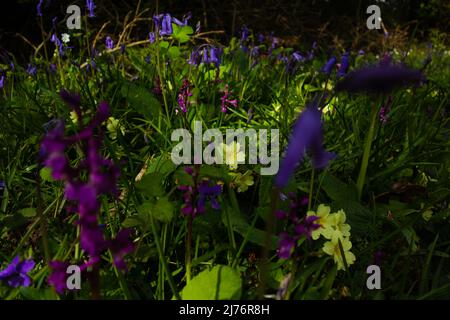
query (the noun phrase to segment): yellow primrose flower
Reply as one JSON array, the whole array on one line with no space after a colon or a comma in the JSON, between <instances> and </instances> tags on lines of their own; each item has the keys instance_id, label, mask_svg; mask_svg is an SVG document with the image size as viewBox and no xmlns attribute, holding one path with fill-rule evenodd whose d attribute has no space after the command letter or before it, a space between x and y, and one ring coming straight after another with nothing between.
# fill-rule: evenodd
<instances>
[{"instance_id":1,"label":"yellow primrose flower","mask_svg":"<svg viewBox=\"0 0 450 320\"><path fill-rule=\"evenodd\" d=\"M76 112L75 111L71 111L70 113L70 117L71 121L75 124L77 124L78 120L78 116Z\"/></svg>"},{"instance_id":2,"label":"yellow primrose flower","mask_svg":"<svg viewBox=\"0 0 450 320\"><path fill-rule=\"evenodd\" d=\"M346 219L346 213L342 210L340 210L336 213L331 214L328 218L328 221L330 228L324 231L324 237L333 241L337 242L340 238L342 242L343 237L350 237L350 232L351 226L345 223Z\"/></svg>"},{"instance_id":3,"label":"yellow primrose flower","mask_svg":"<svg viewBox=\"0 0 450 320\"><path fill-rule=\"evenodd\" d=\"M114 141L117 137L117 130L120 130L123 136L125 134L125 130L123 126L121 125L119 125L119 120L114 118L115 117L109 117L107 120L107 129L109 133L110 138Z\"/></svg>"},{"instance_id":4,"label":"yellow primrose flower","mask_svg":"<svg viewBox=\"0 0 450 320\"><path fill-rule=\"evenodd\" d=\"M240 151L241 145L235 141L234 141L229 144L227 144L221 143L217 151L219 151L219 158L221 155L224 162L224 163L228 164L232 170L236 170L237 168L238 163L245 161L245 153L242 151Z\"/></svg>"},{"instance_id":5,"label":"yellow primrose flower","mask_svg":"<svg viewBox=\"0 0 450 320\"><path fill-rule=\"evenodd\" d=\"M237 187L237 191L240 192L238 193L247 191L249 186L252 186L254 183L252 172L248 170L244 174L231 172L228 174L233 177L233 182Z\"/></svg>"},{"instance_id":6,"label":"yellow primrose flower","mask_svg":"<svg viewBox=\"0 0 450 320\"><path fill-rule=\"evenodd\" d=\"M338 241L326 241L322 249L325 253L333 257L335 263L337 264L338 270L345 270L344 260L343 260ZM351 241L346 238L340 239L347 264L349 266L355 262L356 258L355 256L350 250L352 246Z\"/></svg>"},{"instance_id":7,"label":"yellow primrose flower","mask_svg":"<svg viewBox=\"0 0 450 320\"><path fill-rule=\"evenodd\" d=\"M329 230L330 227L329 224L330 207L323 204L320 204L318 207L317 212L311 211L307 211L307 216L311 216L313 215L318 217L320 218L313 222L316 224L319 224L321 227L317 229L312 231L311 235L313 240L317 240L320 236L320 235L324 235L330 236L331 234Z\"/></svg>"}]
</instances>

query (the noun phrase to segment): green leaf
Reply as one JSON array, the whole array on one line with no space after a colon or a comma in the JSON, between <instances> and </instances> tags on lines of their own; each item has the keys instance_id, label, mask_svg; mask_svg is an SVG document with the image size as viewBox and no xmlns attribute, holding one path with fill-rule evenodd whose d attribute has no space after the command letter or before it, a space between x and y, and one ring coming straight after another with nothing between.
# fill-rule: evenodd
<instances>
[{"instance_id":1,"label":"green leaf","mask_svg":"<svg viewBox=\"0 0 450 320\"><path fill-rule=\"evenodd\" d=\"M165 195L165 191L162 185L162 175L159 173L153 172L155 173L151 173L144 175L140 181L136 182L136 188L141 191L145 194L150 197L157 197Z\"/></svg>"},{"instance_id":2,"label":"green leaf","mask_svg":"<svg viewBox=\"0 0 450 320\"><path fill-rule=\"evenodd\" d=\"M327 173L324 177L321 185L323 189L332 200L341 201L358 201L357 194L357 190L353 187L346 184L337 178Z\"/></svg>"},{"instance_id":3,"label":"green leaf","mask_svg":"<svg viewBox=\"0 0 450 320\"><path fill-rule=\"evenodd\" d=\"M19 210L19 212L22 216L27 217L34 217L36 214L36 208L26 208Z\"/></svg>"},{"instance_id":4,"label":"green leaf","mask_svg":"<svg viewBox=\"0 0 450 320\"><path fill-rule=\"evenodd\" d=\"M174 209L173 205L166 196L155 201L146 201L141 205L137 207L137 210L141 219L147 224L151 222L150 216L157 220L161 222L166 223L170 222L174 215Z\"/></svg>"},{"instance_id":5,"label":"green leaf","mask_svg":"<svg viewBox=\"0 0 450 320\"><path fill-rule=\"evenodd\" d=\"M147 173L152 173L156 172L162 175L164 178L171 173L176 170L176 166L171 159L169 155L163 154L159 156L150 160L149 165L148 163Z\"/></svg>"},{"instance_id":6,"label":"green leaf","mask_svg":"<svg viewBox=\"0 0 450 320\"><path fill-rule=\"evenodd\" d=\"M174 47L170 47L169 51L168 49L168 54L170 58L170 59L174 60L178 58L179 57L181 53L179 48L176 46L172 46Z\"/></svg>"},{"instance_id":7,"label":"green leaf","mask_svg":"<svg viewBox=\"0 0 450 320\"><path fill-rule=\"evenodd\" d=\"M164 223L167 223L171 221L174 215L174 207L167 197L163 197L158 199L154 205L153 210L153 214L155 219Z\"/></svg>"},{"instance_id":8,"label":"green leaf","mask_svg":"<svg viewBox=\"0 0 450 320\"><path fill-rule=\"evenodd\" d=\"M191 33L192 34L193 34L193 30L192 27L188 26L179 26L175 24L172 24L173 28L172 38L173 36L173 38L181 43L185 43L185 42L189 41Z\"/></svg>"},{"instance_id":9,"label":"green leaf","mask_svg":"<svg viewBox=\"0 0 450 320\"><path fill-rule=\"evenodd\" d=\"M241 297L242 281L239 273L234 269L228 266L218 265L209 270L203 271L193 278L183 289L180 293L183 300L236 300Z\"/></svg>"},{"instance_id":10,"label":"green leaf","mask_svg":"<svg viewBox=\"0 0 450 320\"><path fill-rule=\"evenodd\" d=\"M144 87L140 87L132 83L128 83L123 85L121 91L123 97L128 101L129 105L133 108L139 113L146 118L150 120L156 118L159 114L161 110L161 105L159 101L146 89Z\"/></svg>"}]
</instances>

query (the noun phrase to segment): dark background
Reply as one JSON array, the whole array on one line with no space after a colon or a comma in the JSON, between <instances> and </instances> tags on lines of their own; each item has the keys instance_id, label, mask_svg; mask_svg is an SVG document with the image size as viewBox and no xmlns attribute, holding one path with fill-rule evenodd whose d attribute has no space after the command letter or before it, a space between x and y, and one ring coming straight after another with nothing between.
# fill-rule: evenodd
<instances>
[{"instance_id":1,"label":"dark background","mask_svg":"<svg viewBox=\"0 0 450 320\"><path fill-rule=\"evenodd\" d=\"M291 39L297 43L302 42L310 44L314 39L323 44L338 38L344 41L352 41L356 33L366 32L367 7L372 3L380 6L383 20L388 30L398 28L408 33L413 33L416 38L427 39L430 30L434 28L448 33L450 17L450 1L436 0L425 1L421 0L387 0L383 2L374 0L356 0L352 1L336 0L311 0L301 1L267 0L233 1L207 0L193 0L187 1L179 0L153 1L143 0L140 8L150 8L146 16L150 18L155 11L168 12L179 18L189 11L194 15L189 24L194 25L198 21L202 21L202 31L213 30L225 30L223 38L237 35L243 23L256 32L268 33L273 32L277 36L287 40ZM22 35L35 45L39 44L42 38L36 11L37 0L20 0L18 1L2 1L0 12L0 47L11 52L20 60L28 60L33 50L18 34ZM136 10L139 0L126 0L112 1L96 0L95 18L89 19L89 23L99 28L106 21L112 21L107 32L117 34L121 31L123 19L127 12ZM49 31L52 25L52 18L56 16L63 22L67 5L78 4L84 14L85 8L85 0L64 1L44 0L42 8L44 30ZM143 22L139 25L134 36L147 37L151 24ZM65 31L65 23L60 23L60 33Z\"/></svg>"}]
</instances>

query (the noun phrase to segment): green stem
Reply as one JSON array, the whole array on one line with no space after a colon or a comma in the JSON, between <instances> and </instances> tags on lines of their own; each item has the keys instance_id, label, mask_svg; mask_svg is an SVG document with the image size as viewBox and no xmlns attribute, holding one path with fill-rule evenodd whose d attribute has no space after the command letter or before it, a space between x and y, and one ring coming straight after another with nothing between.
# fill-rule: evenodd
<instances>
[{"instance_id":1,"label":"green stem","mask_svg":"<svg viewBox=\"0 0 450 320\"><path fill-rule=\"evenodd\" d=\"M374 135L375 129L377 122L376 123L378 113L378 109L376 105L377 104L373 104L371 108L370 121L370 125L369 129L364 146L363 156L362 158L360 170L357 181L358 199L361 199L362 191L364 186L367 170L370 154L372 142Z\"/></svg>"},{"instance_id":2,"label":"green stem","mask_svg":"<svg viewBox=\"0 0 450 320\"><path fill-rule=\"evenodd\" d=\"M315 177L315 172L314 167L311 172L310 185L309 195L308 202L308 211L311 210L312 199L313 189Z\"/></svg>"},{"instance_id":3,"label":"green stem","mask_svg":"<svg viewBox=\"0 0 450 320\"><path fill-rule=\"evenodd\" d=\"M186 247L186 253L185 257L186 271L186 283L189 283L191 279L191 256L192 236L192 232L193 218L190 214L187 219L187 226Z\"/></svg>"},{"instance_id":4,"label":"green stem","mask_svg":"<svg viewBox=\"0 0 450 320\"><path fill-rule=\"evenodd\" d=\"M163 254L160 242L159 235L158 235L152 215L150 215L150 222L151 230L153 234L158 253L161 262L164 270L167 276L168 281L171 289L174 295L177 300L181 300L181 298L177 290L175 285L171 274L167 265L167 263Z\"/></svg>"}]
</instances>

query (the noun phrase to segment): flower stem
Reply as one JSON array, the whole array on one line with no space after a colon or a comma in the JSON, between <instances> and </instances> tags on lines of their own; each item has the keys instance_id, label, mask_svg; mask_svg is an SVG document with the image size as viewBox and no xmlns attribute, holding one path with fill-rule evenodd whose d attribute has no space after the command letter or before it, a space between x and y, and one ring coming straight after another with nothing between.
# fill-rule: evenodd
<instances>
[{"instance_id":1,"label":"flower stem","mask_svg":"<svg viewBox=\"0 0 450 320\"><path fill-rule=\"evenodd\" d=\"M154 220L152 215L150 215L150 225L151 229L157 249L160 261L161 261L162 265L163 268L167 276L167 279L169 283L169 285L174 295L177 300L181 300L181 298L177 290L175 285L171 274L167 265L167 262L162 251L161 245L160 243L160 239L156 229Z\"/></svg>"},{"instance_id":2,"label":"flower stem","mask_svg":"<svg viewBox=\"0 0 450 320\"><path fill-rule=\"evenodd\" d=\"M310 185L309 195L308 200L308 211L311 210L312 199L313 189L315 177L315 172L314 167L311 172Z\"/></svg>"},{"instance_id":3,"label":"flower stem","mask_svg":"<svg viewBox=\"0 0 450 320\"><path fill-rule=\"evenodd\" d=\"M193 218L190 214L187 219L187 225L186 246L186 253L185 257L186 271L186 283L189 283L191 279L191 254L192 238L192 234Z\"/></svg>"},{"instance_id":4,"label":"flower stem","mask_svg":"<svg viewBox=\"0 0 450 320\"><path fill-rule=\"evenodd\" d=\"M363 156L362 158L360 170L357 181L358 199L361 199L362 191L364 186L367 170L372 142L375 130L376 123L378 111L376 104L373 104L371 108L370 121L370 125L369 129L364 146Z\"/></svg>"}]
</instances>

